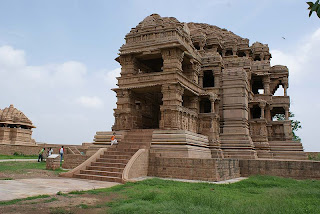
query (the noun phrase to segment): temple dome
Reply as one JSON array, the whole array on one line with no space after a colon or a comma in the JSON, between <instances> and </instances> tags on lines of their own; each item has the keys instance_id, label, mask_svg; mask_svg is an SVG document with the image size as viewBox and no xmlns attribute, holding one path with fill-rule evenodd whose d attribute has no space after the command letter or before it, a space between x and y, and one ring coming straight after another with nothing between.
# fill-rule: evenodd
<instances>
[{"instance_id":1,"label":"temple dome","mask_svg":"<svg viewBox=\"0 0 320 214\"><path fill-rule=\"evenodd\" d=\"M2 110L0 110L0 123L15 124L24 125L29 126L35 128L32 123L30 119L27 118L24 114L24 113L17 109L11 104L10 106Z\"/></svg>"}]
</instances>

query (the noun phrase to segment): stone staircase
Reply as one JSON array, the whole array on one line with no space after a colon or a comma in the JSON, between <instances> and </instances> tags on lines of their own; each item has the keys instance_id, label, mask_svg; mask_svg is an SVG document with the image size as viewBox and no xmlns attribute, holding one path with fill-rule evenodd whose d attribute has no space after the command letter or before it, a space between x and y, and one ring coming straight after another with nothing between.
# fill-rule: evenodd
<instances>
[{"instance_id":1,"label":"stone staircase","mask_svg":"<svg viewBox=\"0 0 320 214\"><path fill-rule=\"evenodd\" d=\"M304 152L302 144L300 142L292 141L269 141L270 149L272 156L273 159L282 159L301 160L307 160L307 154Z\"/></svg>"},{"instance_id":2,"label":"stone staircase","mask_svg":"<svg viewBox=\"0 0 320 214\"><path fill-rule=\"evenodd\" d=\"M96 180L114 182L123 183L122 176L124 170L127 164L133 155L140 149L149 149L151 143L153 130L132 130L134 131L127 132L122 141L117 144L110 147L98 158L93 162L91 162L90 166L86 167L86 169L80 170L80 173L74 174L73 177L76 178Z\"/></svg>"},{"instance_id":3,"label":"stone staircase","mask_svg":"<svg viewBox=\"0 0 320 214\"><path fill-rule=\"evenodd\" d=\"M138 149L122 149L117 146L113 146L110 148L94 162L84 170L81 170L79 174L74 174L73 177L78 178L96 180L114 182L122 183L122 174L124 169L126 165Z\"/></svg>"}]
</instances>

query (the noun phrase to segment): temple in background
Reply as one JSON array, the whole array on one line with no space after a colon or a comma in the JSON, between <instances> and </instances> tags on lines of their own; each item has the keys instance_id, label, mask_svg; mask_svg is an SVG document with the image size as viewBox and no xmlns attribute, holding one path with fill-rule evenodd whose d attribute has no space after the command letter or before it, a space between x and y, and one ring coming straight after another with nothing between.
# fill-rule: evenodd
<instances>
[{"instance_id":1,"label":"temple in background","mask_svg":"<svg viewBox=\"0 0 320 214\"><path fill-rule=\"evenodd\" d=\"M10 106L4 109L0 109L0 144L23 145L36 145L36 143L32 137L32 128L36 128L32 123L24 114L24 113L15 108L12 104Z\"/></svg>"}]
</instances>

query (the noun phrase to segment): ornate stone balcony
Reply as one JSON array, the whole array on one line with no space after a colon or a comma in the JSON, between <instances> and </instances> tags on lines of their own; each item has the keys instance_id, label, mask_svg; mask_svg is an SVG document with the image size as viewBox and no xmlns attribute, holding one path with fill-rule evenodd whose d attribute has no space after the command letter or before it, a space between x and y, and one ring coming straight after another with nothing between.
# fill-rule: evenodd
<instances>
[{"instance_id":1,"label":"ornate stone balcony","mask_svg":"<svg viewBox=\"0 0 320 214\"><path fill-rule=\"evenodd\" d=\"M290 105L290 97L288 96L273 96L271 97L272 99L272 106L277 106Z\"/></svg>"}]
</instances>

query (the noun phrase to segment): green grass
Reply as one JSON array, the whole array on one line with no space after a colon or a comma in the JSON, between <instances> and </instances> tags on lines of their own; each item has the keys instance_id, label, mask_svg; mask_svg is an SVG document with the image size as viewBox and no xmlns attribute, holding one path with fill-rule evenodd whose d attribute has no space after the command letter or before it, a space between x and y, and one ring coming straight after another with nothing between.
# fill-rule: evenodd
<instances>
[{"instance_id":1,"label":"green grass","mask_svg":"<svg viewBox=\"0 0 320 214\"><path fill-rule=\"evenodd\" d=\"M86 193L93 194L106 194L115 193L120 196L113 201L104 204L109 207L108 213L193 213L221 213L225 214L230 213L252 213L267 214L288 213L292 214L297 213L320 213L320 181L304 180L301 181L297 180L266 176L255 176L233 184L222 185L203 183L187 183L157 179L151 179L135 183L128 183L124 185L119 185L111 188L86 191Z\"/></svg>"},{"instance_id":2,"label":"green grass","mask_svg":"<svg viewBox=\"0 0 320 214\"><path fill-rule=\"evenodd\" d=\"M26 197L28 198L20 199L16 199L8 201L0 201L0 206L9 205L15 204L19 202L24 201L32 200L42 198L47 198L51 196L47 195L37 195L39 196Z\"/></svg>"},{"instance_id":3,"label":"green grass","mask_svg":"<svg viewBox=\"0 0 320 214\"><path fill-rule=\"evenodd\" d=\"M10 161L8 162L0 162L0 172L7 172L20 173L24 173L31 169L35 169L46 170L46 162L22 162ZM57 169L53 171L56 173L66 172L66 171L61 169Z\"/></svg>"},{"instance_id":4,"label":"green grass","mask_svg":"<svg viewBox=\"0 0 320 214\"><path fill-rule=\"evenodd\" d=\"M38 159L38 156L36 155L23 155L19 154L21 155L0 155L0 160L3 159Z\"/></svg>"},{"instance_id":5,"label":"green grass","mask_svg":"<svg viewBox=\"0 0 320 214\"><path fill-rule=\"evenodd\" d=\"M309 160L318 161L320 161L320 154L318 154L314 156L313 156L309 154L308 157Z\"/></svg>"}]
</instances>

